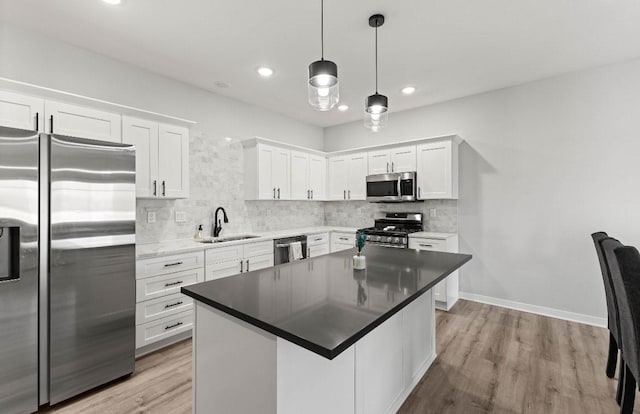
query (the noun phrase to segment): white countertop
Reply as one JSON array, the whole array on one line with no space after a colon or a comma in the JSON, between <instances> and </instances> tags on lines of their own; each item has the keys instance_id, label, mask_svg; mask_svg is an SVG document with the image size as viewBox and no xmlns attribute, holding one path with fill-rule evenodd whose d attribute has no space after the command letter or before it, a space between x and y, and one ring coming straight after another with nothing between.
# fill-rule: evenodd
<instances>
[{"instance_id":1,"label":"white countertop","mask_svg":"<svg viewBox=\"0 0 640 414\"><path fill-rule=\"evenodd\" d=\"M427 232L416 232L411 234L410 233L409 238L419 238L440 239L447 239L451 237L457 236L457 233L449 233Z\"/></svg>"},{"instance_id":2,"label":"white countertop","mask_svg":"<svg viewBox=\"0 0 640 414\"><path fill-rule=\"evenodd\" d=\"M190 239L173 240L147 244L140 244L136 245L136 255L137 259L146 259L160 256L185 253L197 251L203 251L208 249L228 246L272 240L278 238L315 234L334 231L336 232L355 233L359 228L327 226L320 226L316 227L311 227L265 232L253 232L241 233L248 235L259 236L254 238L217 243L203 243ZM232 237L239 234L223 234L220 238Z\"/></svg>"}]
</instances>

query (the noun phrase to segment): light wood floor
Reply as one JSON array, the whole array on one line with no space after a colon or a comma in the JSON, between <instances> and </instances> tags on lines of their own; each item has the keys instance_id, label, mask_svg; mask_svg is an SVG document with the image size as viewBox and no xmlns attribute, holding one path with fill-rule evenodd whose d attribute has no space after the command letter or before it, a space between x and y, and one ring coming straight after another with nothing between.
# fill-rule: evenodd
<instances>
[{"instance_id":1,"label":"light wood floor","mask_svg":"<svg viewBox=\"0 0 640 414\"><path fill-rule=\"evenodd\" d=\"M511 414L516 413L617 413L619 409L614 398L618 380L606 378L604 371L608 341L607 330L467 301L459 301L451 312L437 312L437 346L438 358L399 411L403 414L416 413L460 414L487 413ZM70 414L103 413L121 414L138 413L191 413L191 341L187 340L166 349L139 359L136 364L136 371L129 379L120 381L42 412ZM640 413L640 397L636 397L639 404L634 413Z\"/></svg>"}]
</instances>

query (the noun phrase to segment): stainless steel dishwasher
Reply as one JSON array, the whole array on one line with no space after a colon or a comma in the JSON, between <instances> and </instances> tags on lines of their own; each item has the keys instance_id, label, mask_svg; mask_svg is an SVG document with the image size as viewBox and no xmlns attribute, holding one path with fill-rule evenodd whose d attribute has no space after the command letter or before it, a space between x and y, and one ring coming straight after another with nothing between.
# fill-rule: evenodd
<instances>
[{"instance_id":1,"label":"stainless steel dishwasher","mask_svg":"<svg viewBox=\"0 0 640 414\"><path fill-rule=\"evenodd\" d=\"M307 258L307 236L305 235L291 237L278 239L274 239L274 264L276 265L290 262L290 255L291 243L300 242L302 247L301 250L302 255L302 259Z\"/></svg>"}]
</instances>

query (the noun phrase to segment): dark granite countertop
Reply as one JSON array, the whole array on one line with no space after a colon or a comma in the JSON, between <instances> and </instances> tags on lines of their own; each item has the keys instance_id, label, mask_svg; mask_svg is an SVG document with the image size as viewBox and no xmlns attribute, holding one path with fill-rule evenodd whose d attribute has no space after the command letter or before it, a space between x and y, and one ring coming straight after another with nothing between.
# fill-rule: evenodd
<instances>
[{"instance_id":1,"label":"dark granite countertop","mask_svg":"<svg viewBox=\"0 0 640 414\"><path fill-rule=\"evenodd\" d=\"M355 248L318 257L183 287L181 292L195 299L327 358L332 359L471 259L471 255L369 246L362 251L366 256L367 270L353 270L352 257L356 252Z\"/></svg>"}]
</instances>

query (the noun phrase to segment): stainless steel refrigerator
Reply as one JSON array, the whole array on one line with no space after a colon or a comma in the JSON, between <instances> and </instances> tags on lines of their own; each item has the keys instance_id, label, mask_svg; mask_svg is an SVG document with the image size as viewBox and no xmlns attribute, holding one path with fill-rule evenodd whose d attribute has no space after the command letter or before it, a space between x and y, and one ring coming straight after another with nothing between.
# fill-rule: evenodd
<instances>
[{"instance_id":1,"label":"stainless steel refrigerator","mask_svg":"<svg viewBox=\"0 0 640 414\"><path fill-rule=\"evenodd\" d=\"M90 389L133 372L135 345L135 148L129 145L67 137L0 127L0 412L27 413L36 411L40 405L57 403Z\"/></svg>"}]
</instances>

